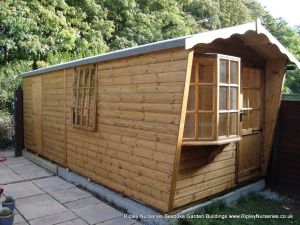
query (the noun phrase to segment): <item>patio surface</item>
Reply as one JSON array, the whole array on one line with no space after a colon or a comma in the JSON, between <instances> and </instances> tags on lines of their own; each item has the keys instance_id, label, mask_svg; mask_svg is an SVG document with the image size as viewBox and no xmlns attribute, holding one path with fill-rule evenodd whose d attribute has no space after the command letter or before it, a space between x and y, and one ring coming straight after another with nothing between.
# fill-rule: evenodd
<instances>
[{"instance_id":1,"label":"patio surface","mask_svg":"<svg viewBox=\"0 0 300 225\"><path fill-rule=\"evenodd\" d=\"M0 185L5 189L4 194L13 196L16 200L16 205L14 225L52 225L56 224L65 225L85 225L89 224L102 225L135 225L139 224L137 221L123 218L123 213L110 206L96 198L89 193L80 189L73 185L56 176L52 173L22 157L17 158L13 157L14 151L8 151L4 152L0 152L0 154L9 157L5 162L0 162Z\"/></svg>"}]
</instances>

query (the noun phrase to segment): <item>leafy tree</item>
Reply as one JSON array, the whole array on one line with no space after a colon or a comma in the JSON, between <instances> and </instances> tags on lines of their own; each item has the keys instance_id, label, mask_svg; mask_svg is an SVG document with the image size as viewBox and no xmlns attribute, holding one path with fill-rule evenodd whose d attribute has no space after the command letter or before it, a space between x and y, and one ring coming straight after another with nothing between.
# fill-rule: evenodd
<instances>
[{"instance_id":1,"label":"leafy tree","mask_svg":"<svg viewBox=\"0 0 300 225\"><path fill-rule=\"evenodd\" d=\"M220 0L216 1L210 0L84 0L80 1L72 0L7 0L0 3L0 110L12 111L13 89L21 84L21 79L17 76L21 72L106 52L112 50L124 48L209 30L241 24L261 18L263 23L296 57L300 58L299 26L293 29L282 19L276 19L255 0ZM300 92L300 88L297 84L300 79L300 71L288 72L286 90L290 92Z\"/></svg>"}]
</instances>

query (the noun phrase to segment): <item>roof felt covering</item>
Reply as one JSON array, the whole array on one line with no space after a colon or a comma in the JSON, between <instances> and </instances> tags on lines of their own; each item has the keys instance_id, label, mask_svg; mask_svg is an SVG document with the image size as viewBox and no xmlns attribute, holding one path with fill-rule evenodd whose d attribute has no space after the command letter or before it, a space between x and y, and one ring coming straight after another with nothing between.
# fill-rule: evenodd
<instances>
[{"instance_id":1,"label":"roof felt covering","mask_svg":"<svg viewBox=\"0 0 300 225\"><path fill-rule=\"evenodd\" d=\"M135 47L128 48L90 57L72 61L43 68L20 74L23 76L28 76L37 75L53 71L89 64L106 61L152 52L179 47L183 47L186 49L191 49L198 44L208 44L217 39L227 39L236 34L245 44L249 46L259 54L266 59L278 58L286 56L289 62L294 64L300 69L300 63L266 28L261 25L260 21L255 22L249 23L237 26L206 32L196 34L147 44Z\"/></svg>"}]
</instances>

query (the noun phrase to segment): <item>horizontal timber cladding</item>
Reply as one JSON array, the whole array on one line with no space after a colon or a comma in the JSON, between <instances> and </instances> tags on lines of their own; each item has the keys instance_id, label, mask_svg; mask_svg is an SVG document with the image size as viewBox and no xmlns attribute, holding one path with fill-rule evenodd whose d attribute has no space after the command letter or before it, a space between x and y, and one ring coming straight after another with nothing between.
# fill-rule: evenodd
<instances>
[{"instance_id":1,"label":"horizontal timber cladding","mask_svg":"<svg viewBox=\"0 0 300 225\"><path fill-rule=\"evenodd\" d=\"M174 49L165 51L101 63L97 64L98 80L96 132L87 131L70 126L70 111L72 95L72 79L73 69L67 69L66 80L66 96L67 102L65 115L67 127L67 167L76 172L88 177L93 181L98 182L118 191L127 196L137 199L163 211L167 211L168 207L175 156L186 71L187 66L188 52L183 49Z\"/></svg>"},{"instance_id":2,"label":"horizontal timber cladding","mask_svg":"<svg viewBox=\"0 0 300 225\"><path fill-rule=\"evenodd\" d=\"M42 88L42 122L43 144L43 149L41 154L45 157L61 165L66 166L66 157L65 128L65 112L65 81L64 70L59 71L55 71L41 76L43 81Z\"/></svg>"},{"instance_id":3,"label":"horizontal timber cladding","mask_svg":"<svg viewBox=\"0 0 300 225\"><path fill-rule=\"evenodd\" d=\"M215 156L212 161L209 160L211 152L215 150L216 146L211 147L207 146L187 147L182 147L176 186L175 197L173 208L177 208L204 198L231 188L235 186L235 172L236 168L235 165L236 143L233 143L228 145Z\"/></svg>"}]
</instances>

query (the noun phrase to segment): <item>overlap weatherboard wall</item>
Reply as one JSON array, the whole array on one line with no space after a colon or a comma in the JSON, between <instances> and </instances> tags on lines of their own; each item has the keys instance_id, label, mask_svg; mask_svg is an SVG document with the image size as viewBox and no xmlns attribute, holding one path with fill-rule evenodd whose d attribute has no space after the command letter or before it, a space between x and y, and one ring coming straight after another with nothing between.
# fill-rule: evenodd
<instances>
[{"instance_id":1,"label":"overlap weatherboard wall","mask_svg":"<svg viewBox=\"0 0 300 225\"><path fill-rule=\"evenodd\" d=\"M70 123L72 92L73 68L58 71L36 76L24 78L24 96L26 108L24 116L25 120L25 143L26 147L68 168L93 180L116 190L128 196L147 203L164 211L168 210L169 201L177 141L188 56L188 51L181 49L173 49L149 54L101 63L97 64L98 78L97 127L95 132L88 131L72 127ZM34 145L32 125L33 121L31 112L32 86L32 80L42 76L42 149L38 150Z\"/></svg>"}]
</instances>

